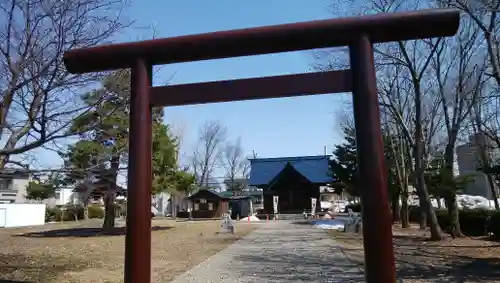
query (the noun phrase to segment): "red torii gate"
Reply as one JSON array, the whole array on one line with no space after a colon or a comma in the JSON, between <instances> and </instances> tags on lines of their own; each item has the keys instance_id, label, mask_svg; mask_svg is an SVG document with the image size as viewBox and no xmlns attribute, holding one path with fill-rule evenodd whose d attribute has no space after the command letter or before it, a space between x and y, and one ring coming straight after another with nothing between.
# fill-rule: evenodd
<instances>
[{"instance_id":1,"label":"red torii gate","mask_svg":"<svg viewBox=\"0 0 500 283\"><path fill-rule=\"evenodd\" d=\"M151 281L151 220L150 215L152 175L152 128L151 107L158 107L307 95L348 92L352 90L359 168L362 182L365 271L366 283L396 283L390 214L387 196L387 188L373 52L372 44L395 41L451 36L457 32L459 25L459 11L452 9L437 9L400 13L383 13L374 15L288 24L176 37L71 50L64 54L64 60L67 70L72 73L108 71L124 68L132 68L128 183L127 226L125 254L125 283L145 283ZM152 66L154 65L303 50L340 46L349 46L351 69L346 70L189 84L152 87Z\"/></svg>"}]
</instances>

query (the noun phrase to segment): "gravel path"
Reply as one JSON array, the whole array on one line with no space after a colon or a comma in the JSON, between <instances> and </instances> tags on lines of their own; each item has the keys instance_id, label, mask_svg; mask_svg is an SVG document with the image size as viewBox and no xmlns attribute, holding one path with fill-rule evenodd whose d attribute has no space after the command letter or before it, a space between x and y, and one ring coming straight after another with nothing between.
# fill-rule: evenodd
<instances>
[{"instance_id":1,"label":"gravel path","mask_svg":"<svg viewBox=\"0 0 500 283\"><path fill-rule=\"evenodd\" d=\"M287 221L272 221L265 224L258 224L258 229L246 237L175 279L172 283L239 283L262 282L311 282L325 283L344 282L364 282L363 272L355 264L350 262L324 230L316 229L308 225L293 224Z\"/></svg>"}]
</instances>

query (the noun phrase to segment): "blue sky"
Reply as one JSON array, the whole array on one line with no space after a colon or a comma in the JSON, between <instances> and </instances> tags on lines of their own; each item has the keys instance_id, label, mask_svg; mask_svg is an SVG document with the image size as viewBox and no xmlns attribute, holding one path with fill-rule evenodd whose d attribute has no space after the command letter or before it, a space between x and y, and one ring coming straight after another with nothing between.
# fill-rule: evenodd
<instances>
[{"instance_id":1,"label":"blue sky","mask_svg":"<svg viewBox=\"0 0 500 283\"><path fill-rule=\"evenodd\" d=\"M328 95L202 105L165 108L165 122L184 129L184 144L182 149L186 156L192 151L199 128L206 120L218 120L227 127L229 139L241 138L246 153L251 154L254 149L259 157L268 157L314 155L322 154L326 145L330 153L334 144L339 142L336 112L344 112L349 109L345 102L350 100L350 94ZM275 0L231 1L227 0L207 1L186 0L182 1L148 0L135 0L127 13L130 18L136 21L134 26L149 27L154 26L158 38L225 30L330 18L335 16L329 6L330 0ZM171 84L297 73L311 71L314 60L312 51L288 53L178 64L163 66L155 75L154 84L162 84L172 77ZM120 41L133 41L150 38L152 32L144 29L132 29L120 37Z\"/></svg>"}]
</instances>

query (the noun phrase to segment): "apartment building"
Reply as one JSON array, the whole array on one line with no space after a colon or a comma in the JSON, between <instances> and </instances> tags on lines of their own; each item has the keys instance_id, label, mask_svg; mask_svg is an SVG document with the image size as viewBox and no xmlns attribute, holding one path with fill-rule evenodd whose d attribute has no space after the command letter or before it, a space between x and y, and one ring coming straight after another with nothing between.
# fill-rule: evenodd
<instances>
[{"instance_id":1,"label":"apartment building","mask_svg":"<svg viewBox=\"0 0 500 283\"><path fill-rule=\"evenodd\" d=\"M31 179L30 174L22 170L4 169L2 173L0 173L0 203L33 203L34 201L26 199L27 190L26 189ZM50 207L64 204L73 203L75 198L73 188L61 188L56 190L54 196L48 199L41 201Z\"/></svg>"},{"instance_id":2,"label":"apartment building","mask_svg":"<svg viewBox=\"0 0 500 283\"><path fill-rule=\"evenodd\" d=\"M473 177L473 183L468 184L464 192L465 194L472 195L482 196L488 199L493 199L490 187L486 174L485 174L478 170L482 165L480 150L483 147L490 160L496 161L498 156L498 149L494 149L494 143L485 136L481 134L476 134L469 137L469 141L465 144L460 145L456 147L456 151L458 167L458 172L459 176L467 175ZM498 195L498 188L495 184L495 188Z\"/></svg>"},{"instance_id":3,"label":"apartment building","mask_svg":"<svg viewBox=\"0 0 500 283\"><path fill-rule=\"evenodd\" d=\"M3 172L0 172L0 203L25 203L26 187L30 181L30 175L22 170L4 169Z\"/></svg>"}]
</instances>

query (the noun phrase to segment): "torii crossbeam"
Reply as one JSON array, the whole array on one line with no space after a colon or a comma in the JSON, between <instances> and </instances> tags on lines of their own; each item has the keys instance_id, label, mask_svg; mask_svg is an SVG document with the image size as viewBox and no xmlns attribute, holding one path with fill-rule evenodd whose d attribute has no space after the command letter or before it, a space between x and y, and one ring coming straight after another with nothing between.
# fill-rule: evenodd
<instances>
[{"instance_id":1,"label":"torii crossbeam","mask_svg":"<svg viewBox=\"0 0 500 283\"><path fill-rule=\"evenodd\" d=\"M380 119L372 44L386 42L450 36L457 32L459 25L459 11L452 9L436 9L401 13L390 13L244 29L102 46L72 50L64 53L64 60L67 70L72 73L100 72L126 68L132 69L128 181L127 226L125 256L125 283L145 283L151 281L151 220L150 216L152 173L152 130L151 107L169 106L331 93L352 92L357 144L359 171L361 177L366 283L396 283L396 277L392 240L391 221L387 195L387 179L384 161ZM152 87L152 66L154 65L313 49L340 46L349 46L351 69L347 70L315 73L156 87Z\"/></svg>"}]
</instances>

